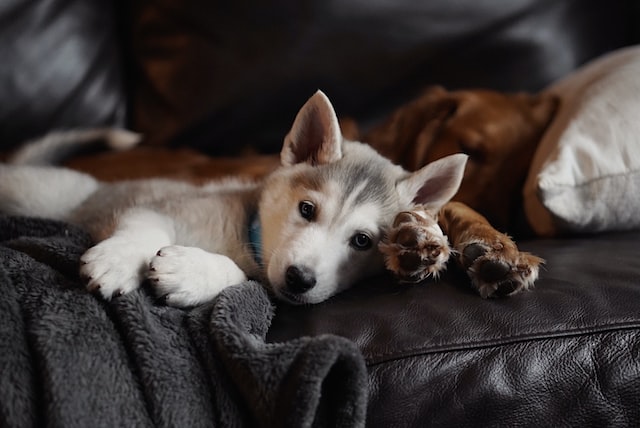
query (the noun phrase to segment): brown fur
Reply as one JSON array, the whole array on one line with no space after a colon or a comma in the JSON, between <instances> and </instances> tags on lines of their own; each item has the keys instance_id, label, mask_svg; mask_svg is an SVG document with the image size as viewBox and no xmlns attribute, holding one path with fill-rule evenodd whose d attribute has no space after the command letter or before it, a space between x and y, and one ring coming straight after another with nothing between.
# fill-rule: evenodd
<instances>
[{"instance_id":1,"label":"brown fur","mask_svg":"<svg viewBox=\"0 0 640 428\"><path fill-rule=\"evenodd\" d=\"M74 169L88 173L103 181L114 181L126 179L134 179L154 177L161 177L184 180L198 183L227 176L242 176L250 179L262 177L275 169L280 164L278 156L249 154L243 157L236 157L220 158L210 157L196 151L188 149L172 149L160 147L149 147L143 146L126 151L118 152L107 152L74 158L68 161L66 165Z\"/></svg>"},{"instance_id":2,"label":"brown fur","mask_svg":"<svg viewBox=\"0 0 640 428\"><path fill-rule=\"evenodd\" d=\"M484 90L446 92L443 88L436 86L430 88L420 97L396 110L387 121L367 133L363 139L378 149L381 153L410 170L452 153L463 152L470 155L461 186L453 201L444 206L438 217L439 224L450 241L461 267L466 270L478 292L484 297L509 295L532 286L543 259L528 253L520 252L511 238L495 229L492 225L504 229L514 222L514 218L521 205L521 188L539 140L554 116L559 100L548 95L505 94ZM391 229L389 248L394 249L386 254L388 266L403 266L394 272L402 279L421 277L433 270L434 258L419 249L428 245L433 248L433 239L425 232L429 222L415 221L403 225L402 235ZM408 247L398 242L399 236L415 244Z\"/></svg>"},{"instance_id":3,"label":"brown fur","mask_svg":"<svg viewBox=\"0 0 640 428\"><path fill-rule=\"evenodd\" d=\"M383 123L364 135L363 139L392 160L410 170L414 170L432 161L454 153L462 152L470 155L461 187L454 199L471 207L488 217L493 225L503 229L508 228L521 202L521 189L538 142L554 115L558 102L556 98L549 95L507 94L486 90L447 91L441 87L435 86L426 90L422 96L398 109Z\"/></svg>"}]
</instances>

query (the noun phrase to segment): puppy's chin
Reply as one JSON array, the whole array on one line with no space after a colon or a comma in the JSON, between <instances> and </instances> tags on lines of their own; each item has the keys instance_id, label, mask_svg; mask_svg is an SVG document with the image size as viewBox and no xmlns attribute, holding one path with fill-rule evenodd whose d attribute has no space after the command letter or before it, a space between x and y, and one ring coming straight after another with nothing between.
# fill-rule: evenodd
<instances>
[{"instance_id":1,"label":"puppy's chin","mask_svg":"<svg viewBox=\"0 0 640 428\"><path fill-rule=\"evenodd\" d=\"M325 296L314 296L312 292L308 292L300 294L292 293L287 291L285 287L273 287L272 285L272 290L277 299L293 305L307 305L320 303L328 299L332 294Z\"/></svg>"},{"instance_id":2,"label":"puppy's chin","mask_svg":"<svg viewBox=\"0 0 640 428\"><path fill-rule=\"evenodd\" d=\"M319 288L318 289L314 288L304 293L294 293L287 291L286 287L283 283L281 286L272 285L275 283L271 283L271 289L276 298L281 301L294 305L308 305L317 304L325 301L339 292L341 290L336 290L331 292L327 291L323 291L323 289Z\"/></svg>"},{"instance_id":3,"label":"puppy's chin","mask_svg":"<svg viewBox=\"0 0 640 428\"><path fill-rule=\"evenodd\" d=\"M289 293L283 290L273 289L274 293L277 298L282 301L294 305L305 305L312 304L315 302L308 301L304 295Z\"/></svg>"}]
</instances>

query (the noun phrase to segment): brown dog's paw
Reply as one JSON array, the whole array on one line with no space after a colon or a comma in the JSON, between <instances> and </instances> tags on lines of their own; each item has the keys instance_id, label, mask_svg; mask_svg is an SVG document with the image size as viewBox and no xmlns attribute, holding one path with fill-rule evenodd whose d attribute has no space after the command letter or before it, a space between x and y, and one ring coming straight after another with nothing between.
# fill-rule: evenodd
<instances>
[{"instance_id":1,"label":"brown dog's paw","mask_svg":"<svg viewBox=\"0 0 640 428\"><path fill-rule=\"evenodd\" d=\"M459 257L462 265L471 279L473 285L483 298L509 296L532 287L538 276L540 265L544 263L543 259L529 253L519 251L513 242L503 234L493 243L480 241L470 243L461 249Z\"/></svg>"},{"instance_id":2,"label":"brown dog's paw","mask_svg":"<svg viewBox=\"0 0 640 428\"><path fill-rule=\"evenodd\" d=\"M378 245L384 256L387 269L394 273L401 282L415 283L419 282L430 276L437 277L445 268L451 252L448 240L437 223L436 215L422 208L417 208L412 211L405 211L398 214L395 219L392 227L388 232L383 242Z\"/></svg>"}]
</instances>

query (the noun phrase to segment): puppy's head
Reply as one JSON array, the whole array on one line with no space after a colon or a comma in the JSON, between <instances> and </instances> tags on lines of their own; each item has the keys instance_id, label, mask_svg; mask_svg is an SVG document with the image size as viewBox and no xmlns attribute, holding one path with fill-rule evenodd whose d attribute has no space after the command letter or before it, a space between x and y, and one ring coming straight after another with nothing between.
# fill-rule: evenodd
<instances>
[{"instance_id":1,"label":"puppy's head","mask_svg":"<svg viewBox=\"0 0 640 428\"><path fill-rule=\"evenodd\" d=\"M473 90L447 91L441 87L435 86L430 88L419 98L405 105L393 113L387 121L367 134L365 140L386 156L410 170L415 170L435 160L454 153L466 153L469 157L463 182L455 199L465 203L486 215L496 226L506 227L512 211L519 203L521 188L539 140L551 121L558 105L558 99L552 95L510 94L486 90Z\"/></svg>"},{"instance_id":2,"label":"puppy's head","mask_svg":"<svg viewBox=\"0 0 640 428\"><path fill-rule=\"evenodd\" d=\"M324 94L318 91L300 110L289 133L285 139L281 155L282 167L266 179L259 207L259 214L262 227L262 255L267 278L274 292L279 297L295 304L318 303L348 287L361 278L380 272L384 267L382 256L378 249L378 243L398 212L418 203L437 209L449 200L458 189L466 160L466 155L455 155L434 163L411 174L378 154L368 145L344 140L333 108Z\"/></svg>"}]
</instances>

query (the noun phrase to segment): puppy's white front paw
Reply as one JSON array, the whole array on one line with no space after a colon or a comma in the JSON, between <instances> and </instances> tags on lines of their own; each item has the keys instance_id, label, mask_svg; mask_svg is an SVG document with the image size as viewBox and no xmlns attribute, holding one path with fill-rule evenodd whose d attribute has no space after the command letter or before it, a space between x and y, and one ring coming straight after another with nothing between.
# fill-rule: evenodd
<instances>
[{"instance_id":1,"label":"puppy's white front paw","mask_svg":"<svg viewBox=\"0 0 640 428\"><path fill-rule=\"evenodd\" d=\"M99 243L85 252L81 258L80 275L88 280L87 289L92 292L97 292L104 298L108 300L112 298L129 292L138 288L146 272L150 255L148 250L134 241L119 237L112 237Z\"/></svg>"},{"instance_id":2,"label":"puppy's white front paw","mask_svg":"<svg viewBox=\"0 0 640 428\"><path fill-rule=\"evenodd\" d=\"M172 306L183 307L197 305L211 300L224 288L247 280L245 273L229 258L223 255L209 253L199 248L179 246L169 246L160 249L150 263L148 277L155 290L156 295Z\"/></svg>"}]
</instances>

